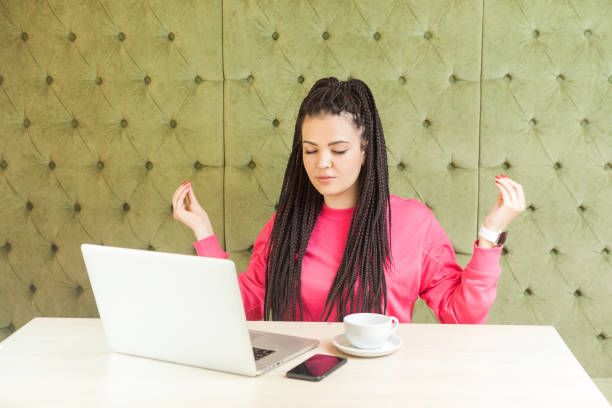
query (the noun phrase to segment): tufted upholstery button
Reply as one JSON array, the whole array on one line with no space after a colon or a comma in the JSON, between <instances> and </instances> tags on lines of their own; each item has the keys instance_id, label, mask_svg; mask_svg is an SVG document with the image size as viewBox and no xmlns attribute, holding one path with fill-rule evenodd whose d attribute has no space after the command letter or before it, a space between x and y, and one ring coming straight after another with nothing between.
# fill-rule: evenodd
<instances>
[{"instance_id":1,"label":"tufted upholstery button","mask_svg":"<svg viewBox=\"0 0 612 408\"><path fill-rule=\"evenodd\" d=\"M253 75L249 75L246 79L247 79L247 82L252 83L254 82L254 78Z\"/></svg>"},{"instance_id":2,"label":"tufted upholstery button","mask_svg":"<svg viewBox=\"0 0 612 408\"><path fill-rule=\"evenodd\" d=\"M31 124L31 121L27 118L25 118L23 122L23 124L24 128L28 128Z\"/></svg>"},{"instance_id":3,"label":"tufted upholstery button","mask_svg":"<svg viewBox=\"0 0 612 408\"><path fill-rule=\"evenodd\" d=\"M278 119L274 119L272 123L274 127L278 127L280 123Z\"/></svg>"},{"instance_id":4,"label":"tufted upholstery button","mask_svg":"<svg viewBox=\"0 0 612 408\"><path fill-rule=\"evenodd\" d=\"M248 167L252 169L254 169L256 166L255 162L251 160L248 164Z\"/></svg>"},{"instance_id":5,"label":"tufted upholstery button","mask_svg":"<svg viewBox=\"0 0 612 408\"><path fill-rule=\"evenodd\" d=\"M585 118L581 120L580 125L583 127L587 126L589 123L588 119Z\"/></svg>"},{"instance_id":6,"label":"tufted upholstery button","mask_svg":"<svg viewBox=\"0 0 612 408\"><path fill-rule=\"evenodd\" d=\"M83 292L83 287L82 289L81 285L78 285L75 289L76 295L77 297L81 295Z\"/></svg>"},{"instance_id":7,"label":"tufted upholstery button","mask_svg":"<svg viewBox=\"0 0 612 408\"><path fill-rule=\"evenodd\" d=\"M587 211L586 210L586 208L584 204L582 204L577 207L578 211L583 212Z\"/></svg>"},{"instance_id":8,"label":"tufted upholstery button","mask_svg":"<svg viewBox=\"0 0 612 408\"><path fill-rule=\"evenodd\" d=\"M51 246L51 251L55 253L56 251L57 253L58 249L57 245L53 243Z\"/></svg>"},{"instance_id":9,"label":"tufted upholstery button","mask_svg":"<svg viewBox=\"0 0 612 408\"><path fill-rule=\"evenodd\" d=\"M68 39L72 42L74 42L75 41L77 37L75 33L71 32L68 37Z\"/></svg>"},{"instance_id":10,"label":"tufted upholstery button","mask_svg":"<svg viewBox=\"0 0 612 408\"><path fill-rule=\"evenodd\" d=\"M3 159L4 160L0 161L0 169L5 170L8 166L7 162Z\"/></svg>"},{"instance_id":11,"label":"tufted upholstery button","mask_svg":"<svg viewBox=\"0 0 612 408\"><path fill-rule=\"evenodd\" d=\"M540 34L538 30L533 30L532 33L532 37L537 39L538 38Z\"/></svg>"},{"instance_id":12,"label":"tufted upholstery button","mask_svg":"<svg viewBox=\"0 0 612 408\"><path fill-rule=\"evenodd\" d=\"M508 170L511 166L509 162L508 161L504 161L506 162L503 162L501 166L504 170Z\"/></svg>"},{"instance_id":13,"label":"tufted upholstery button","mask_svg":"<svg viewBox=\"0 0 612 408\"><path fill-rule=\"evenodd\" d=\"M76 203L74 206L74 208L75 212L79 212L81 211L81 207L79 203Z\"/></svg>"},{"instance_id":14,"label":"tufted upholstery button","mask_svg":"<svg viewBox=\"0 0 612 408\"><path fill-rule=\"evenodd\" d=\"M120 122L120 125L122 128L126 128L128 125L128 121L126 119L122 119Z\"/></svg>"},{"instance_id":15,"label":"tufted upholstery button","mask_svg":"<svg viewBox=\"0 0 612 408\"><path fill-rule=\"evenodd\" d=\"M304 81L304 77L301 75L300 74L297 78L297 82L299 83L303 83Z\"/></svg>"},{"instance_id":16,"label":"tufted upholstery button","mask_svg":"<svg viewBox=\"0 0 612 408\"><path fill-rule=\"evenodd\" d=\"M451 161L447 166L447 170L452 171L456 169L457 168L455 164Z\"/></svg>"},{"instance_id":17,"label":"tufted upholstery button","mask_svg":"<svg viewBox=\"0 0 612 408\"><path fill-rule=\"evenodd\" d=\"M513 79L511 75L508 73L503 77L504 81L508 83L509 82Z\"/></svg>"},{"instance_id":18,"label":"tufted upholstery button","mask_svg":"<svg viewBox=\"0 0 612 408\"><path fill-rule=\"evenodd\" d=\"M29 288L29 289L32 294L36 292L37 290L36 286L32 283Z\"/></svg>"},{"instance_id":19,"label":"tufted upholstery button","mask_svg":"<svg viewBox=\"0 0 612 408\"><path fill-rule=\"evenodd\" d=\"M144 78L144 82L147 86L148 85L151 83L151 79L150 76L146 75Z\"/></svg>"},{"instance_id":20,"label":"tufted upholstery button","mask_svg":"<svg viewBox=\"0 0 612 408\"><path fill-rule=\"evenodd\" d=\"M560 74L556 77L557 82L561 83L561 81L562 83L565 79L564 75Z\"/></svg>"},{"instance_id":21,"label":"tufted upholstery button","mask_svg":"<svg viewBox=\"0 0 612 408\"><path fill-rule=\"evenodd\" d=\"M15 331L15 327L13 323L10 323L7 327L7 329L10 331L8 332L13 332Z\"/></svg>"},{"instance_id":22,"label":"tufted upholstery button","mask_svg":"<svg viewBox=\"0 0 612 408\"><path fill-rule=\"evenodd\" d=\"M406 83L406 79L403 75L398 78L399 83L403 85L404 84Z\"/></svg>"},{"instance_id":23,"label":"tufted upholstery button","mask_svg":"<svg viewBox=\"0 0 612 408\"><path fill-rule=\"evenodd\" d=\"M562 164L559 162L555 162L553 166L554 169L556 170L560 170L562 168Z\"/></svg>"},{"instance_id":24,"label":"tufted upholstery button","mask_svg":"<svg viewBox=\"0 0 612 408\"><path fill-rule=\"evenodd\" d=\"M148 161L147 161L145 166L147 170L151 170L154 167L152 162Z\"/></svg>"},{"instance_id":25,"label":"tufted upholstery button","mask_svg":"<svg viewBox=\"0 0 612 408\"><path fill-rule=\"evenodd\" d=\"M46 83L50 85L51 83L52 85L53 79L49 74L46 78Z\"/></svg>"},{"instance_id":26,"label":"tufted upholstery button","mask_svg":"<svg viewBox=\"0 0 612 408\"><path fill-rule=\"evenodd\" d=\"M531 212L535 212L536 209L534 205L532 204L530 204L527 208L528 211Z\"/></svg>"},{"instance_id":27,"label":"tufted upholstery button","mask_svg":"<svg viewBox=\"0 0 612 408\"><path fill-rule=\"evenodd\" d=\"M608 255L610 252L608 248L606 247L604 247L601 251L602 254L604 255Z\"/></svg>"},{"instance_id":28,"label":"tufted upholstery button","mask_svg":"<svg viewBox=\"0 0 612 408\"><path fill-rule=\"evenodd\" d=\"M612 164L609 162L604 165L604 170L608 171L612 169Z\"/></svg>"},{"instance_id":29,"label":"tufted upholstery button","mask_svg":"<svg viewBox=\"0 0 612 408\"><path fill-rule=\"evenodd\" d=\"M98 161L96 166L97 166L98 169L102 170L104 167L104 163L102 161Z\"/></svg>"},{"instance_id":30,"label":"tufted upholstery button","mask_svg":"<svg viewBox=\"0 0 612 408\"><path fill-rule=\"evenodd\" d=\"M601 332L597 335L597 339L601 341L603 341L607 339L608 338L606 334L602 332Z\"/></svg>"},{"instance_id":31,"label":"tufted upholstery button","mask_svg":"<svg viewBox=\"0 0 612 408\"><path fill-rule=\"evenodd\" d=\"M590 29L586 29L584 32L584 36L588 38L592 36L592 31Z\"/></svg>"},{"instance_id":32,"label":"tufted upholstery button","mask_svg":"<svg viewBox=\"0 0 612 408\"><path fill-rule=\"evenodd\" d=\"M399 162L397 165L397 169L401 171L403 171L405 168L405 166L403 162Z\"/></svg>"},{"instance_id":33,"label":"tufted upholstery button","mask_svg":"<svg viewBox=\"0 0 612 408\"><path fill-rule=\"evenodd\" d=\"M0 75L0 86L4 81L4 79L2 75Z\"/></svg>"},{"instance_id":34,"label":"tufted upholstery button","mask_svg":"<svg viewBox=\"0 0 612 408\"><path fill-rule=\"evenodd\" d=\"M153 245L149 244L147 249L151 251L155 251L155 247L154 249Z\"/></svg>"},{"instance_id":35,"label":"tufted upholstery button","mask_svg":"<svg viewBox=\"0 0 612 408\"><path fill-rule=\"evenodd\" d=\"M532 291L529 287L525 289L523 293L527 296L531 296L533 293Z\"/></svg>"},{"instance_id":36,"label":"tufted upholstery button","mask_svg":"<svg viewBox=\"0 0 612 408\"><path fill-rule=\"evenodd\" d=\"M8 252L10 252L12 248L11 244L8 242L6 242L4 246L4 249Z\"/></svg>"},{"instance_id":37,"label":"tufted upholstery button","mask_svg":"<svg viewBox=\"0 0 612 408\"><path fill-rule=\"evenodd\" d=\"M176 128L177 124L176 120L172 119L171 119L169 123L170 127L172 128Z\"/></svg>"},{"instance_id":38,"label":"tufted upholstery button","mask_svg":"<svg viewBox=\"0 0 612 408\"><path fill-rule=\"evenodd\" d=\"M502 249L502 255L506 255L509 253L509 249L508 251L507 247L504 246Z\"/></svg>"},{"instance_id":39,"label":"tufted upholstery button","mask_svg":"<svg viewBox=\"0 0 612 408\"><path fill-rule=\"evenodd\" d=\"M379 32L375 32L373 36L374 40L379 41L381 37L381 34Z\"/></svg>"},{"instance_id":40,"label":"tufted upholstery button","mask_svg":"<svg viewBox=\"0 0 612 408\"><path fill-rule=\"evenodd\" d=\"M431 122L427 119L426 119L422 122L422 126L426 128L429 128L431 126Z\"/></svg>"},{"instance_id":41,"label":"tufted upholstery button","mask_svg":"<svg viewBox=\"0 0 612 408\"><path fill-rule=\"evenodd\" d=\"M532 127L536 126L537 124L537 120L535 118L531 118L529 122Z\"/></svg>"},{"instance_id":42,"label":"tufted upholstery button","mask_svg":"<svg viewBox=\"0 0 612 408\"><path fill-rule=\"evenodd\" d=\"M77 119L72 119L71 124L73 128L77 128L79 125L79 123Z\"/></svg>"},{"instance_id":43,"label":"tufted upholstery button","mask_svg":"<svg viewBox=\"0 0 612 408\"><path fill-rule=\"evenodd\" d=\"M450 75L448 79L451 84L455 83L457 80L456 76L453 74L454 75Z\"/></svg>"},{"instance_id":44,"label":"tufted upholstery button","mask_svg":"<svg viewBox=\"0 0 612 408\"><path fill-rule=\"evenodd\" d=\"M203 79L200 75L198 75L194 78L194 82L199 85L200 84L205 81Z\"/></svg>"},{"instance_id":45,"label":"tufted upholstery button","mask_svg":"<svg viewBox=\"0 0 612 408\"><path fill-rule=\"evenodd\" d=\"M127 212L130 210L130 207L128 203L124 203L123 205L123 209L126 213Z\"/></svg>"},{"instance_id":46,"label":"tufted upholstery button","mask_svg":"<svg viewBox=\"0 0 612 408\"><path fill-rule=\"evenodd\" d=\"M31 211L32 209L33 211L34 206L32 202L30 201L29 200L26 204L26 208Z\"/></svg>"},{"instance_id":47,"label":"tufted upholstery button","mask_svg":"<svg viewBox=\"0 0 612 408\"><path fill-rule=\"evenodd\" d=\"M27 41L29 37L27 33L28 32L23 32L22 31L21 36L22 41Z\"/></svg>"},{"instance_id":48,"label":"tufted upholstery button","mask_svg":"<svg viewBox=\"0 0 612 408\"><path fill-rule=\"evenodd\" d=\"M48 167L52 170L54 170L56 167L56 165L54 161L50 161L48 165Z\"/></svg>"},{"instance_id":49,"label":"tufted upholstery button","mask_svg":"<svg viewBox=\"0 0 612 408\"><path fill-rule=\"evenodd\" d=\"M581 297L583 295L580 289L576 289L574 293L574 296L577 297Z\"/></svg>"},{"instance_id":50,"label":"tufted upholstery button","mask_svg":"<svg viewBox=\"0 0 612 408\"><path fill-rule=\"evenodd\" d=\"M432 33L429 31L425 31L423 36L426 40L430 40L432 37Z\"/></svg>"},{"instance_id":51,"label":"tufted upholstery button","mask_svg":"<svg viewBox=\"0 0 612 408\"><path fill-rule=\"evenodd\" d=\"M100 76L96 77L94 81L96 85L100 86L103 82L103 80Z\"/></svg>"},{"instance_id":52,"label":"tufted upholstery button","mask_svg":"<svg viewBox=\"0 0 612 408\"><path fill-rule=\"evenodd\" d=\"M328 40L330 37L329 33L326 30L324 33L323 31L322 37L324 40Z\"/></svg>"},{"instance_id":53,"label":"tufted upholstery button","mask_svg":"<svg viewBox=\"0 0 612 408\"><path fill-rule=\"evenodd\" d=\"M550 251L551 256L552 255L556 255L559 254L558 248L557 250L554 246Z\"/></svg>"},{"instance_id":54,"label":"tufted upholstery button","mask_svg":"<svg viewBox=\"0 0 612 408\"><path fill-rule=\"evenodd\" d=\"M248 248L247 250L252 253L254 248L254 246L252 243Z\"/></svg>"},{"instance_id":55,"label":"tufted upholstery button","mask_svg":"<svg viewBox=\"0 0 612 408\"><path fill-rule=\"evenodd\" d=\"M126 38L126 36L123 32L119 32L118 35L118 39L123 42Z\"/></svg>"},{"instance_id":56,"label":"tufted upholstery button","mask_svg":"<svg viewBox=\"0 0 612 408\"><path fill-rule=\"evenodd\" d=\"M167 37L168 37L168 40L172 42L175 38L175 34L172 32L170 32Z\"/></svg>"},{"instance_id":57,"label":"tufted upholstery button","mask_svg":"<svg viewBox=\"0 0 612 408\"><path fill-rule=\"evenodd\" d=\"M275 31L272 35L273 40L276 40L274 41L278 40L279 36L279 33Z\"/></svg>"},{"instance_id":58,"label":"tufted upholstery button","mask_svg":"<svg viewBox=\"0 0 612 408\"><path fill-rule=\"evenodd\" d=\"M197 161L196 161L194 165L195 169L198 170L202 169L204 166L201 162Z\"/></svg>"}]
</instances>

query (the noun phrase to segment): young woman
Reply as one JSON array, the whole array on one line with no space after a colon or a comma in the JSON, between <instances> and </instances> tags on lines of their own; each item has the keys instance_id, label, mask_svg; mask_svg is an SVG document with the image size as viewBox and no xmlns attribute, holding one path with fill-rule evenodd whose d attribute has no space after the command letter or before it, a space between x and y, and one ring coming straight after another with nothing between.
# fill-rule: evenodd
<instances>
[{"instance_id":1,"label":"young woman","mask_svg":"<svg viewBox=\"0 0 612 408\"><path fill-rule=\"evenodd\" d=\"M480 238L475 241L471 260L464 270L458 265L449 239L429 208L416 199L406 199L389 194L386 148L382 127L372 93L365 83L356 79L341 82L334 77L317 80L301 104L295 128L293 146L288 162L276 210L256 239L248 268L238 278L247 319L325 321L340 321L349 313L370 312L394 315L402 322L410 322L414 303L420 295L442 323L484 323L489 309L495 299L502 246L494 244L503 230L525 207L524 193L520 185L503 175L496 177L497 199L483 225ZM195 248L199 256L227 258L228 254L221 249L206 213L199 203L190 183L184 182L173 195L174 217L191 228L196 236Z\"/></svg>"}]
</instances>

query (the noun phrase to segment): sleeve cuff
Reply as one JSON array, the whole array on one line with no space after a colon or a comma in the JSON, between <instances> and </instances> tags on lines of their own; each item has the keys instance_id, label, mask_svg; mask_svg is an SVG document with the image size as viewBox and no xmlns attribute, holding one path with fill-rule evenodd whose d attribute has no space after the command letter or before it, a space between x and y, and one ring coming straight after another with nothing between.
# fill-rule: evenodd
<instances>
[{"instance_id":1,"label":"sleeve cuff","mask_svg":"<svg viewBox=\"0 0 612 408\"><path fill-rule=\"evenodd\" d=\"M501 270L499 265L501 253L502 253L503 245L489 248L482 248L478 246L478 239L476 239L473 244L473 254L469 264L472 269L478 271L496 271L500 274Z\"/></svg>"},{"instance_id":2,"label":"sleeve cuff","mask_svg":"<svg viewBox=\"0 0 612 408\"><path fill-rule=\"evenodd\" d=\"M214 258L228 258L228 254L220 247L216 234L215 234L193 243L195 249L198 256L202 256Z\"/></svg>"}]
</instances>

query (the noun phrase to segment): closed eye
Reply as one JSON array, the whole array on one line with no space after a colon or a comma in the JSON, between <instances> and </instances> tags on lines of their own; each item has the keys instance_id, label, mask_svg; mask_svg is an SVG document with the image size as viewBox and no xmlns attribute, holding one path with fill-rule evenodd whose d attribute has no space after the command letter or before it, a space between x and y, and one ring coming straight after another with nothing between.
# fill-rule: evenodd
<instances>
[{"instance_id":1,"label":"closed eye","mask_svg":"<svg viewBox=\"0 0 612 408\"><path fill-rule=\"evenodd\" d=\"M333 153L338 154L342 154L346 153L348 149L347 150L341 151L333 151ZM306 151L303 153L308 154L312 154L318 152L316 151Z\"/></svg>"}]
</instances>

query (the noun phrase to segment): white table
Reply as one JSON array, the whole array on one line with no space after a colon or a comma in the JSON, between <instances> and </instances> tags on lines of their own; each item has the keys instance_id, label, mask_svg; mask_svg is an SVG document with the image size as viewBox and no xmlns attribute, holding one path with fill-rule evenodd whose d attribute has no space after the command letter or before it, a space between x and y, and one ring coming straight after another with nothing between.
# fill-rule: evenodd
<instances>
[{"instance_id":1,"label":"white table","mask_svg":"<svg viewBox=\"0 0 612 408\"><path fill-rule=\"evenodd\" d=\"M285 372L315 353L343 355L331 343L331 338L343 330L340 323L249 322L249 328L317 338L322 341L319 347L259 377L253 378L114 353L108 350L100 319L35 318L0 344L0 407L44 406L71 407L127 406L206 407L222 406L297 407L435 407L610 407L607 402L554 329L548 326L442 325L402 324L397 333L406 344L392 355L376 358L349 357L349 362L320 382L309 382L286 378Z\"/></svg>"}]
</instances>

